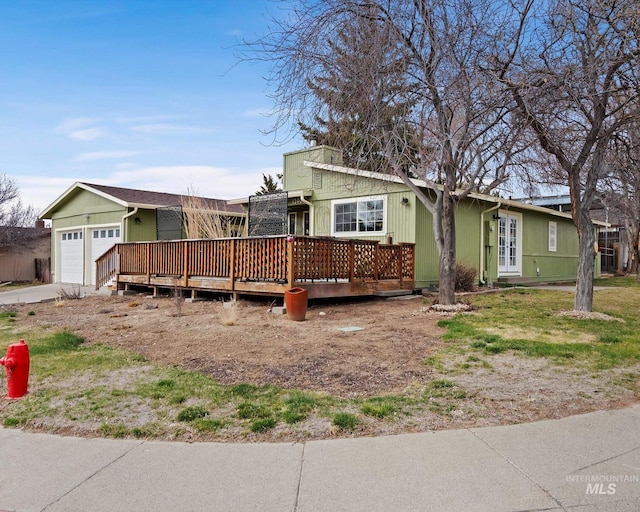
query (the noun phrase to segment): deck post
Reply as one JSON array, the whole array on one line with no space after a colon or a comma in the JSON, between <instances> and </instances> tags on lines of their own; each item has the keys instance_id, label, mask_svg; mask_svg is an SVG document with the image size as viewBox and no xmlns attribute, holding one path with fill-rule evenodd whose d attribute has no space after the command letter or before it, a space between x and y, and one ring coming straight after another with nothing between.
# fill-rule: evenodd
<instances>
[{"instance_id":1,"label":"deck post","mask_svg":"<svg viewBox=\"0 0 640 512\"><path fill-rule=\"evenodd\" d=\"M188 286L189 266L189 243L186 241L182 241L183 249L182 253L183 259L182 271L183 273L183 278L182 280L183 284L182 286L186 288Z\"/></svg>"},{"instance_id":2,"label":"deck post","mask_svg":"<svg viewBox=\"0 0 640 512\"><path fill-rule=\"evenodd\" d=\"M151 283L150 279L151 273L151 247L150 243L145 243L146 255L146 284L150 284Z\"/></svg>"},{"instance_id":3,"label":"deck post","mask_svg":"<svg viewBox=\"0 0 640 512\"><path fill-rule=\"evenodd\" d=\"M229 255L229 275L230 285L232 292L235 288L235 270L236 248L236 239L232 237L231 241Z\"/></svg>"},{"instance_id":4,"label":"deck post","mask_svg":"<svg viewBox=\"0 0 640 512\"><path fill-rule=\"evenodd\" d=\"M119 288L119 285L118 280L120 273L120 259L119 246L117 246L117 248L115 256L115 266L114 264L115 270L115 276L116 290L120 289Z\"/></svg>"},{"instance_id":5,"label":"deck post","mask_svg":"<svg viewBox=\"0 0 640 512\"><path fill-rule=\"evenodd\" d=\"M295 281L294 254L294 237L287 237L287 289L292 289Z\"/></svg>"},{"instance_id":6,"label":"deck post","mask_svg":"<svg viewBox=\"0 0 640 512\"><path fill-rule=\"evenodd\" d=\"M374 246L374 279L376 283L376 287L377 286L379 279L379 263L380 259L379 254L379 244L377 241Z\"/></svg>"},{"instance_id":7,"label":"deck post","mask_svg":"<svg viewBox=\"0 0 640 512\"><path fill-rule=\"evenodd\" d=\"M354 243L351 239L349 242L349 282L353 282L355 277L355 247Z\"/></svg>"}]
</instances>

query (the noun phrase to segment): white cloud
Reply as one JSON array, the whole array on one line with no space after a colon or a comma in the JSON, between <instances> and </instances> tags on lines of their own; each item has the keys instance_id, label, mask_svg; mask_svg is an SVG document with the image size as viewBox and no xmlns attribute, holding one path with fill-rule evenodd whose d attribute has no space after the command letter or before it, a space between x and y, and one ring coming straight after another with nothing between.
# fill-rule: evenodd
<instances>
[{"instance_id":1,"label":"white cloud","mask_svg":"<svg viewBox=\"0 0 640 512\"><path fill-rule=\"evenodd\" d=\"M107 133L103 128L93 127L94 128L89 128L72 132L68 134L70 138L77 140L85 141L89 141L94 140L103 136Z\"/></svg>"},{"instance_id":2,"label":"white cloud","mask_svg":"<svg viewBox=\"0 0 640 512\"><path fill-rule=\"evenodd\" d=\"M144 124L130 127L131 131L147 134L170 135L191 134L210 133L212 129L195 126L183 125L177 125L162 123L158 123L154 124Z\"/></svg>"},{"instance_id":3,"label":"white cloud","mask_svg":"<svg viewBox=\"0 0 640 512\"><path fill-rule=\"evenodd\" d=\"M25 205L33 206L39 213L53 202L78 180L73 178L59 177L54 178L47 176L14 176L20 191L20 197Z\"/></svg>"},{"instance_id":4,"label":"white cloud","mask_svg":"<svg viewBox=\"0 0 640 512\"><path fill-rule=\"evenodd\" d=\"M107 134L107 131L101 127L94 126L99 120L95 118L85 117L76 117L74 118L66 118L55 128L55 132L63 134L75 140L86 141L94 140Z\"/></svg>"},{"instance_id":5,"label":"white cloud","mask_svg":"<svg viewBox=\"0 0 640 512\"><path fill-rule=\"evenodd\" d=\"M181 119L186 119L190 117L183 114L178 115L168 114L157 114L159 115L135 116L119 116L114 118L114 122L121 124L151 124L155 123L171 121Z\"/></svg>"},{"instance_id":6,"label":"white cloud","mask_svg":"<svg viewBox=\"0 0 640 512\"><path fill-rule=\"evenodd\" d=\"M23 204L34 206L39 213L57 199L77 181L160 192L179 194L195 193L200 196L223 199L246 197L255 193L263 183L262 173L274 175L282 171L278 167L254 169L225 168L210 166L164 166L122 169L118 164L115 172L102 176L72 176L52 178L48 176L13 176L20 190Z\"/></svg>"},{"instance_id":7,"label":"white cloud","mask_svg":"<svg viewBox=\"0 0 640 512\"><path fill-rule=\"evenodd\" d=\"M139 154L139 152L133 151L119 151L109 151L97 152L83 153L79 155L74 159L77 161L90 161L106 159L116 159L127 158Z\"/></svg>"},{"instance_id":8,"label":"white cloud","mask_svg":"<svg viewBox=\"0 0 640 512\"><path fill-rule=\"evenodd\" d=\"M67 134L88 126L95 123L98 119L87 117L76 117L74 118L66 118L56 127L56 131Z\"/></svg>"},{"instance_id":9,"label":"white cloud","mask_svg":"<svg viewBox=\"0 0 640 512\"><path fill-rule=\"evenodd\" d=\"M221 168L212 166L157 166L116 172L110 176L108 185L119 186L147 190L180 194L186 194L192 191L197 195L214 198L229 199L248 196L257 191L262 183L262 172L272 172L267 170Z\"/></svg>"}]
</instances>

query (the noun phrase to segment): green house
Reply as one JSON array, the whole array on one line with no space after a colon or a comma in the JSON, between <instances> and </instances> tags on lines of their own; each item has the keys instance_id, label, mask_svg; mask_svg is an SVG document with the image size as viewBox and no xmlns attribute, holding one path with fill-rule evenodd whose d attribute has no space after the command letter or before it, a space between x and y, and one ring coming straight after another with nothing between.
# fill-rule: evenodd
<instances>
[{"instance_id":1,"label":"green house","mask_svg":"<svg viewBox=\"0 0 640 512\"><path fill-rule=\"evenodd\" d=\"M94 261L116 243L148 241L167 239L179 239L184 237L183 220L183 196L172 194L76 182L40 214L41 219L51 219L51 269L53 282L93 285L96 281ZM207 211L217 215L237 231L242 229L245 217L241 207L229 204L223 200L204 198L197 198Z\"/></svg>"},{"instance_id":2,"label":"green house","mask_svg":"<svg viewBox=\"0 0 640 512\"><path fill-rule=\"evenodd\" d=\"M284 189L289 195L288 218L289 233L296 234L376 240L382 243L410 242L416 245L416 288L423 288L438 282L438 254L433 235L431 214L402 181L396 176L358 170L342 166L341 151L324 145L284 154L283 179ZM481 285L499 282L551 282L576 280L578 264L578 236L570 214L502 198L473 193L459 204L456 212L457 260L459 264L475 268ZM428 192L425 181L414 180L415 184Z\"/></svg>"}]
</instances>

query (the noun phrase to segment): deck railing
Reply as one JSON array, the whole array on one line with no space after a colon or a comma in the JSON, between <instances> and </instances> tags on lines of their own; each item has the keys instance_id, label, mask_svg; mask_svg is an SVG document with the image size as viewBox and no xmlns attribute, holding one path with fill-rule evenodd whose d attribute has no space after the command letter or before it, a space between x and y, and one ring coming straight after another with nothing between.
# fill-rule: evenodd
<instances>
[{"instance_id":1,"label":"deck railing","mask_svg":"<svg viewBox=\"0 0 640 512\"><path fill-rule=\"evenodd\" d=\"M384 245L375 241L353 240L299 236L277 236L269 237L141 242L116 244L96 261L96 288L102 286L119 275L146 276L145 283L150 283L152 277L172 277L186 286L190 278L220 278L232 281L257 281L283 283L291 287L295 282L308 281L407 280L414 280L415 244Z\"/></svg>"}]
</instances>

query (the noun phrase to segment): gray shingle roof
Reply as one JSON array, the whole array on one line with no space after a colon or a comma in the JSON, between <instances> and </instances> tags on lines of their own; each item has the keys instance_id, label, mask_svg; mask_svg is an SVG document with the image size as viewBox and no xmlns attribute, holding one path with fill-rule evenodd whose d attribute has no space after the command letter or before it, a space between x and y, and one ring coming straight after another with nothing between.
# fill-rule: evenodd
<instances>
[{"instance_id":1,"label":"gray shingle roof","mask_svg":"<svg viewBox=\"0 0 640 512\"><path fill-rule=\"evenodd\" d=\"M179 206L182 202L183 196L176 194L164 193L125 188L108 186L82 182L82 184L110 196L130 204L155 206L159 207L168 206ZM239 205L229 205L226 200L208 198L198 198L207 204L212 210L216 211L234 213L243 213L243 208Z\"/></svg>"}]
</instances>

